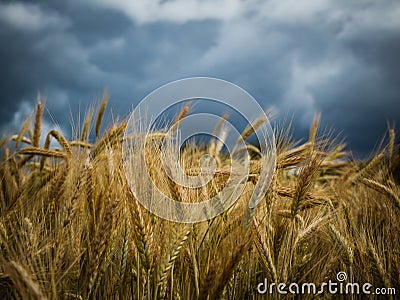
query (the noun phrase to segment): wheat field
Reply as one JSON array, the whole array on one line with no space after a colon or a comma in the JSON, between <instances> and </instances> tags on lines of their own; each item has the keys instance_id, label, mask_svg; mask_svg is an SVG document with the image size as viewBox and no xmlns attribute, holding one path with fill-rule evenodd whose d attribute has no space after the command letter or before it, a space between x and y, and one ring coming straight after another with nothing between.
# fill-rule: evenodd
<instances>
[{"instance_id":1,"label":"wheat field","mask_svg":"<svg viewBox=\"0 0 400 300\"><path fill-rule=\"evenodd\" d=\"M68 141L59 131L42 132L43 104L39 101L35 112L22 126L16 135L1 139L0 192L0 299L278 299L280 295L258 294L257 287L260 282L291 283L311 282L318 284L336 279L337 272L346 272L349 282L370 283L375 287L400 288L400 185L393 176L400 163L400 149L394 129L389 129L387 140L368 161L354 161L342 142L319 129L319 117L311 125L308 139L298 143L291 138L290 126L282 125L275 128L277 159L273 181L256 210L249 214L243 214L260 172L258 149L253 146L250 173L239 200L228 211L210 220L193 224L181 224L164 220L148 212L134 197L126 181L121 161L121 152L126 121L116 121L112 124L102 124L107 102L105 97L97 110L89 110L81 127L77 129L73 138ZM211 151L219 163L219 169L210 183L195 191L181 187L169 179L160 167L158 147L149 146L151 160L147 162L151 174L158 187L178 201L193 202L211 197L224 187L228 174L225 170L230 163L212 142L204 147L193 145L184 149L181 156L193 167L204 152ZM325 294L323 298L346 298L350 296ZM187 112L186 106L174 122L179 121ZM284 298L298 298L298 295L288 295ZM305 299L316 295L304 295Z\"/></svg>"}]
</instances>

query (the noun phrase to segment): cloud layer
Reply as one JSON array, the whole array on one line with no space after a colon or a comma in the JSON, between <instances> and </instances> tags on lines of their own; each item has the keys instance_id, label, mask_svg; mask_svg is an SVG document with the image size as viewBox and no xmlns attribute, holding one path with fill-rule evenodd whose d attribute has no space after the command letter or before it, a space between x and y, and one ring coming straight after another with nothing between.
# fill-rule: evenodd
<instances>
[{"instance_id":1,"label":"cloud layer","mask_svg":"<svg viewBox=\"0 0 400 300\"><path fill-rule=\"evenodd\" d=\"M112 105L117 113L123 116L149 92L167 82L190 76L211 76L229 80L245 88L266 108L272 106L276 107L281 117L295 113L294 125L297 136L304 135L315 113L321 110L325 125L342 132L355 152L365 154L385 132L387 121L400 123L400 98L400 3L396 1L344 1L312 0L306 1L284 0L211 1L189 0L135 0L73 1L0 2L0 62L0 90L3 104L0 116L0 127L7 131L16 126L33 104L37 91L47 94L47 106L53 118L64 129L69 127L71 116L75 116L106 88L110 91ZM48 123L53 122L48 115Z\"/></svg>"}]
</instances>

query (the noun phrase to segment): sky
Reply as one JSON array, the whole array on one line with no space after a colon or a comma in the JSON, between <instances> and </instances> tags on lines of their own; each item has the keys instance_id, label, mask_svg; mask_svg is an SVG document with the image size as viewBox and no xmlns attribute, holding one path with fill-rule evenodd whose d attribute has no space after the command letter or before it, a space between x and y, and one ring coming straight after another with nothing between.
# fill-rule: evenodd
<instances>
[{"instance_id":1,"label":"sky","mask_svg":"<svg viewBox=\"0 0 400 300\"><path fill-rule=\"evenodd\" d=\"M67 136L71 134L71 123L102 95L104 89L108 90L113 114L124 118L141 99L159 86L178 79L195 76L210 76L230 81L244 88L266 109L273 107L277 115L276 122L293 116L293 129L296 138L306 138L309 127L316 113L321 111L323 127L332 128L343 138L355 155L368 155L384 135L389 124L400 124L400 1L304 0L117 0L59 1L41 0L35 1L0 1L0 102L0 133L14 133L34 108L38 92L46 96L45 130L58 126Z\"/></svg>"}]
</instances>

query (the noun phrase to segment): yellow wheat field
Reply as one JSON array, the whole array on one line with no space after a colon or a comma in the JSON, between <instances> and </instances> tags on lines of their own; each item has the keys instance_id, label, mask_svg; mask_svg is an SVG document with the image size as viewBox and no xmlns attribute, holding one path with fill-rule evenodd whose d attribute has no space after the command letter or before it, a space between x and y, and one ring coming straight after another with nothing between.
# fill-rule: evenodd
<instances>
[{"instance_id":1,"label":"yellow wheat field","mask_svg":"<svg viewBox=\"0 0 400 300\"><path fill-rule=\"evenodd\" d=\"M104 132L100 130L106 107L105 98L96 114L89 112L81 128L71 141L56 131L42 132L41 125L44 106L38 102L35 117L23 124L19 133L1 140L2 157L0 168L0 299L277 299L281 295L259 294L256 288L260 282L294 283L312 282L318 284L336 279L337 272L346 272L349 282L370 283L375 287L395 287L400 294L400 187L392 175L400 160L400 148L393 129L389 129L389 142L379 150L373 158L365 162L354 162L344 150L345 146L326 134L319 134L317 117L311 127L308 140L302 143L293 142L288 128L275 128L277 153L276 171L271 185L253 215L243 214L260 170L257 148L252 149L251 172L242 195L233 207L215 219L195 224L178 224L161 219L151 214L135 200L126 182L121 163L122 136L126 125L126 121L111 123ZM178 186L159 168L157 147L149 147L151 160L147 162L156 185L176 200L186 202L202 201L222 189L226 180L226 158L211 144L206 147L188 146L182 154L192 171L201 155L211 149L220 165L212 181L201 189L191 190ZM188 112L185 107L175 122L179 121ZM89 142L89 133L96 137L95 143ZM325 294L321 296L327 299L341 296ZM284 298L296 298L294 294ZM314 298L313 294L302 298Z\"/></svg>"}]
</instances>

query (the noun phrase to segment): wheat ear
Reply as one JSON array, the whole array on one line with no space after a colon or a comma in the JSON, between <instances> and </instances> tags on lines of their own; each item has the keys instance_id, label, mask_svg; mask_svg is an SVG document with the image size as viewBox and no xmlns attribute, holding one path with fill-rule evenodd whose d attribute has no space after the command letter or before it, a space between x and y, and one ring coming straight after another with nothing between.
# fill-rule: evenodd
<instances>
[{"instance_id":1,"label":"wheat ear","mask_svg":"<svg viewBox=\"0 0 400 300\"><path fill-rule=\"evenodd\" d=\"M388 187L373 180L372 179L362 178L361 181L362 183L371 188L384 195L390 199L395 207L400 210L400 200L393 190Z\"/></svg>"},{"instance_id":2,"label":"wheat ear","mask_svg":"<svg viewBox=\"0 0 400 300\"><path fill-rule=\"evenodd\" d=\"M343 262L351 268L353 266L354 256L354 252L350 242L331 224L329 224L329 228L332 235L337 244L341 247L343 253L342 258Z\"/></svg>"},{"instance_id":3,"label":"wheat ear","mask_svg":"<svg viewBox=\"0 0 400 300\"><path fill-rule=\"evenodd\" d=\"M41 134L41 129L43 113L44 108L43 104L39 101L38 101L36 114L34 126L33 137L32 143L34 147L39 147L40 138Z\"/></svg>"},{"instance_id":4,"label":"wheat ear","mask_svg":"<svg viewBox=\"0 0 400 300\"><path fill-rule=\"evenodd\" d=\"M175 233L175 240L171 251L163 258L161 263L161 267L157 275L158 278L157 283L157 287L160 287L160 292L162 298L165 293L165 287L167 280L168 271L173 267L175 261L181 252L183 246L187 240L191 232L191 228L189 226L185 226L182 230Z\"/></svg>"},{"instance_id":5,"label":"wheat ear","mask_svg":"<svg viewBox=\"0 0 400 300\"><path fill-rule=\"evenodd\" d=\"M24 297L37 299L43 300L48 299L41 290L39 285L28 273L20 264L14 261L9 262L4 264L4 268L14 283L18 290Z\"/></svg>"},{"instance_id":6,"label":"wheat ear","mask_svg":"<svg viewBox=\"0 0 400 300\"><path fill-rule=\"evenodd\" d=\"M382 262L377 252L371 242L368 241L368 246L369 260L372 266L372 271L374 278L377 278L380 284L383 284L386 288L390 287L390 281L386 274L387 274L384 267Z\"/></svg>"},{"instance_id":7,"label":"wheat ear","mask_svg":"<svg viewBox=\"0 0 400 300\"><path fill-rule=\"evenodd\" d=\"M95 132L96 138L99 137L100 133L100 129L104 114L107 105L108 99L108 92L106 91L104 91L103 95L103 99L97 115L95 126Z\"/></svg>"},{"instance_id":8,"label":"wheat ear","mask_svg":"<svg viewBox=\"0 0 400 300\"><path fill-rule=\"evenodd\" d=\"M62 158L66 158L67 156L67 154L63 152L54 150L48 150L36 147L25 147L19 151L19 154L33 155L37 155L51 157Z\"/></svg>"},{"instance_id":9,"label":"wheat ear","mask_svg":"<svg viewBox=\"0 0 400 300\"><path fill-rule=\"evenodd\" d=\"M318 170L321 161L318 157L314 157L302 170L299 176L294 193L291 208L293 219L297 215L300 210L303 201L311 185L313 177Z\"/></svg>"},{"instance_id":10,"label":"wheat ear","mask_svg":"<svg viewBox=\"0 0 400 300\"><path fill-rule=\"evenodd\" d=\"M20 144L22 141L26 142L29 140L25 138L25 140L24 141L24 136L30 125L30 121L31 122L30 118L27 118L23 124L20 131L19 132L15 140L15 148L18 148Z\"/></svg>"}]
</instances>

